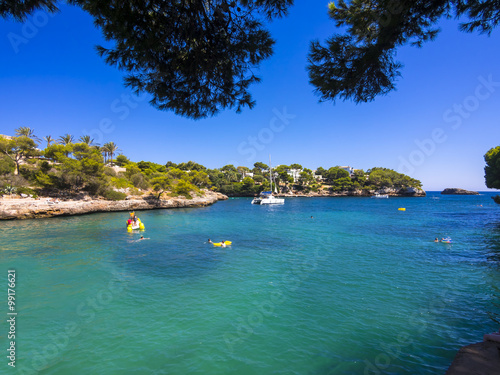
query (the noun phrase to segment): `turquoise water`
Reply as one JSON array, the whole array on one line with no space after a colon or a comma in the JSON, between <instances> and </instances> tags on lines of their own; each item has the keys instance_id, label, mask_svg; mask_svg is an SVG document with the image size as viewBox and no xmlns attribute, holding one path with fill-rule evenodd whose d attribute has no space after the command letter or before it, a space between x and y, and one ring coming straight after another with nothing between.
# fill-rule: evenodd
<instances>
[{"instance_id":1,"label":"turquoise water","mask_svg":"<svg viewBox=\"0 0 500 375\"><path fill-rule=\"evenodd\" d=\"M0 222L0 271L7 291L7 269L16 270L16 369L9 368L6 356L0 364L0 373L19 374L312 374L443 374L460 346L482 340L482 334L499 329L491 317L500 312L500 209L488 195L461 197L429 193L427 198L293 198L280 207L251 206L249 199L231 199L206 208L147 211L137 213L147 227L144 236L151 239L137 242L141 234L128 234L124 226L128 213L110 213L37 220ZM7 297L2 298L1 350L8 350ZM233 240L231 248L216 248L205 241ZM454 244L433 243L435 237L451 236Z\"/></svg>"}]
</instances>

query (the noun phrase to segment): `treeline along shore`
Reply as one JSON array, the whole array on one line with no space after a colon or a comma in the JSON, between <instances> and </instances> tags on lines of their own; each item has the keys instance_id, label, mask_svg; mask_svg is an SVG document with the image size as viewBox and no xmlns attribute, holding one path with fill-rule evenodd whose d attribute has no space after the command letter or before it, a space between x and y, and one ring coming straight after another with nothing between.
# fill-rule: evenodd
<instances>
[{"instance_id":1,"label":"treeline along shore","mask_svg":"<svg viewBox=\"0 0 500 375\"><path fill-rule=\"evenodd\" d=\"M252 168L242 166L226 165L220 168L211 169L192 161L177 164L170 161L164 164L145 161L133 162L122 154L115 155L120 151L115 143L109 142L101 146L94 143L90 136L82 136L77 140L68 133L56 139L49 135L44 137L44 141L35 136L32 128L22 127L17 129L15 136L0 135L0 218L53 216L57 213L66 215L101 211L174 207L178 205L186 206L210 204L225 197L252 197L270 189L270 179L277 195L288 196L369 196L379 194L398 196L424 196L420 181L386 168L372 168L366 171L349 167L338 166L326 168L319 167L314 170L303 167L299 164L279 165L272 169L272 176L269 166L261 162L255 163ZM39 148L42 143L47 146L43 149Z\"/></svg>"}]
</instances>

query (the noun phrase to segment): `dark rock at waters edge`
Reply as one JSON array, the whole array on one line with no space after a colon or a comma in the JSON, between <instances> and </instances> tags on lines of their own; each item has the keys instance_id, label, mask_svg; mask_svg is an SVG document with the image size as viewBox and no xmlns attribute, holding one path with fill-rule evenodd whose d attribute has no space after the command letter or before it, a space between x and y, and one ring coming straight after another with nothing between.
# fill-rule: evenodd
<instances>
[{"instance_id":1,"label":"dark rock at waters edge","mask_svg":"<svg viewBox=\"0 0 500 375\"><path fill-rule=\"evenodd\" d=\"M473 374L490 375L500 375L500 343L491 341L482 342L462 347L459 351L445 375L469 375Z\"/></svg>"},{"instance_id":2,"label":"dark rock at waters edge","mask_svg":"<svg viewBox=\"0 0 500 375\"><path fill-rule=\"evenodd\" d=\"M454 188L445 188L441 193L441 194L450 195L479 195L479 193L474 191L469 191L464 189Z\"/></svg>"},{"instance_id":3,"label":"dark rock at waters edge","mask_svg":"<svg viewBox=\"0 0 500 375\"><path fill-rule=\"evenodd\" d=\"M218 201L227 199L226 195L210 191L204 191L201 197L196 196L191 199L180 197L159 200L154 197L149 196L142 198L131 198L126 200L116 201L109 201L101 199L92 199L88 197L84 199L72 200L56 200L45 198L35 199L31 198L17 199L0 199L0 219L23 219L44 218L58 216L78 215L99 212L128 211L172 208L199 207L210 205Z\"/></svg>"}]
</instances>

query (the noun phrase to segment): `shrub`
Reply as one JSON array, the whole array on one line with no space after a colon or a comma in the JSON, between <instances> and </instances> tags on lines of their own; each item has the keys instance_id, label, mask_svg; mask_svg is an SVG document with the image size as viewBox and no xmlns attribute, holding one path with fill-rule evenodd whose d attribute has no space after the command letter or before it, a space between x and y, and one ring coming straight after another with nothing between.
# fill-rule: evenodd
<instances>
[{"instance_id":1,"label":"shrub","mask_svg":"<svg viewBox=\"0 0 500 375\"><path fill-rule=\"evenodd\" d=\"M131 176L130 179L132 183L136 188L143 189L147 189L149 188L149 184L148 182L145 178L143 174L139 172Z\"/></svg>"},{"instance_id":2,"label":"shrub","mask_svg":"<svg viewBox=\"0 0 500 375\"><path fill-rule=\"evenodd\" d=\"M192 199L192 196L190 195L191 191L198 191L198 189L193 185L186 181L182 180L181 179L175 187L173 192L178 195L182 195L189 199Z\"/></svg>"},{"instance_id":3,"label":"shrub","mask_svg":"<svg viewBox=\"0 0 500 375\"><path fill-rule=\"evenodd\" d=\"M105 199L115 201L125 200L127 196L125 193L123 193L113 190L107 190L103 195Z\"/></svg>"},{"instance_id":4,"label":"shrub","mask_svg":"<svg viewBox=\"0 0 500 375\"><path fill-rule=\"evenodd\" d=\"M111 184L115 187L119 189L124 188L132 188L133 186L128 180L124 178L112 177L111 180Z\"/></svg>"},{"instance_id":5,"label":"shrub","mask_svg":"<svg viewBox=\"0 0 500 375\"><path fill-rule=\"evenodd\" d=\"M109 176L112 177L116 177L117 175L116 171L112 168L108 167L105 167L104 170L104 174Z\"/></svg>"}]
</instances>

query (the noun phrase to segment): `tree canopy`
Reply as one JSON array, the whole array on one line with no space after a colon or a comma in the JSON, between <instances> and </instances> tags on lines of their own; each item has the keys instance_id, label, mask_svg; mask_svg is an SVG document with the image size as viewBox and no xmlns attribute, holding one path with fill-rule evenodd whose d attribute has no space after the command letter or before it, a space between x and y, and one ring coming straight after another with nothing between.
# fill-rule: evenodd
<instances>
[{"instance_id":1,"label":"tree canopy","mask_svg":"<svg viewBox=\"0 0 500 375\"><path fill-rule=\"evenodd\" d=\"M490 149L484 156L486 164L485 171L485 177L486 187L491 188L500 189L500 146Z\"/></svg>"},{"instance_id":2,"label":"tree canopy","mask_svg":"<svg viewBox=\"0 0 500 375\"><path fill-rule=\"evenodd\" d=\"M293 4L294 0L192 0L174 1L152 0L120 1L67 0L67 3L78 6L90 14L110 45L97 47L98 52L107 63L125 72L124 83L137 94L146 93L151 95L150 104L161 110L171 110L180 115L195 119L212 116L225 109L235 109L239 113L244 107L253 108L255 103L249 91L250 85L261 81L253 72L261 62L272 55L274 42L263 21L286 15L288 10ZM329 14L337 27L343 28L346 32L333 35L323 45L317 40L312 42L308 59L309 79L322 101L349 100L356 102L368 102L395 89L402 64L394 59L397 48L407 44L418 46L436 37L439 31L437 24L442 17L465 17L466 21L459 26L463 31L489 34L500 24L500 5L498 0L418 0L406 1L384 0L340 0L329 3ZM0 17L24 21L38 9L53 13L58 11L57 0L31 0L27 1L5 0L0 3Z\"/></svg>"},{"instance_id":3,"label":"tree canopy","mask_svg":"<svg viewBox=\"0 0 500 375\"><path fill-rule=\"evenodd\" d=\"M484 156L486 164L485 169L485 182L487 187L490 188L500 189L500 145L489 150ZM496 196L494 201L500 204L500 196Z\"/></svg>"},{"instance_id":4,"label":"tree canopy","mask_svg":"<svg viewBox=\"0 0 500 375\"><path fill-rule=\"evenodd\" d=\"M148 0L103 2L98 0L67 0L68 3L79 6L93 17L95 25L101 29L105 40L115 42L111 47L98 46L97 50L107 63L125 71L125 85L131 88L138 94L144 92L151 94L150 104L161 110L171 110L180 115L196 119L211 116L226 108L235 108L238 113L245 107L252 108L255 104L247 88L260 80L252 71L265 59L271 56L274 42L269 32L263 25L263 20L286 15L288 7L293 4L293 0L216 0L206 1L192 0L176 1ZM0 3L0 16L23 21L38 8L52 13L58 10L56 0L32 0L23 2L8 0Z\"/></svg>"},{"instance_id":5,"label":"tree canopy","mask_svg":"<svg viewBox=\"0 0 500 375\"><path fill-rule=\"evenodd\" d=\"M469 21L460 25L461 30L468 32L477 31L488 34L500 23L500 5L498 0L451 0L447 1L425 0L400 1L388 0L354 0L350 1L338 0L337 4L329 3L329 15L338 27L343 27L346 31L342 34L336 34L329 38L323 46L318 40L311 43L308 70L311 84L315 87L322 101L341 99L346 100L350 99L357 103L372 101L376 96L386 94L395 89L395 82L400 75L401 63L394 60L396 49L408 43L420 47L424 42L435 39L440 29L435 25L441 18L467 16Z\"/></svg>"}]
</instances>

